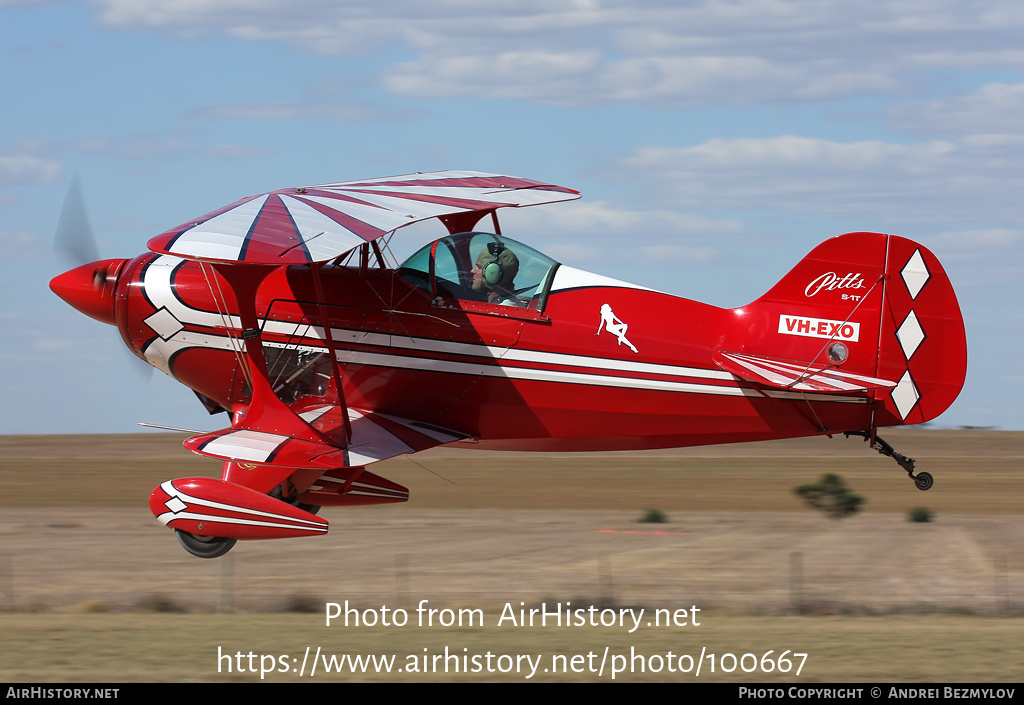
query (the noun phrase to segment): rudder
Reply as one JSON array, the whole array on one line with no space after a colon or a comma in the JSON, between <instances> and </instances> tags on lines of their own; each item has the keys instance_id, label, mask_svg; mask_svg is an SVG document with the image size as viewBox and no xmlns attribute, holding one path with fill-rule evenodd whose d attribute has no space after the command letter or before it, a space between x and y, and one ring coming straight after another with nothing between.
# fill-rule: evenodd
<instances>
[{"instance_id":1,"label":"rudder","mask_svg":"<svg viewBox=\"0 0 1024 705\"><path fill-rule=\"evenodd\" d=\"M874 401L871 427L922 423L938 416L950 406L962 388L966 373L966 337L961 313L952 285L937 258L925 247L908 239L891 235L861 232L842 235L823 242L802 260L766 294L749 305L736 310L739 325L730 348L767 359L795 361L829 369L829 374L869 378L889 384L865 385Z\"/></svg>"}]
</instances>

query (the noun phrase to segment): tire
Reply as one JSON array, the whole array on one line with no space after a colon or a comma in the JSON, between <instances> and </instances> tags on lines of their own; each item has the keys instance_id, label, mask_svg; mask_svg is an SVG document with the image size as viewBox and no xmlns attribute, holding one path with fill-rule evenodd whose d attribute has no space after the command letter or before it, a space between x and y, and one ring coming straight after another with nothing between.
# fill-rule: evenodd
<instances>
[{"instance_id":1,"label":"tire","mask_svg":"<svg viewBox=\"0 0 1024 705\"><path fill-rule=\"evenodd\" d=\"M933 486L934 482L932 475L927 472L921 472L916 475L914 479L915 484L918 489L924 491L928 490Z\"/></svg>"},{"instance_id":2,"label":"tire","mask_svg":"<svg viewBox=\"0 0 1024 705\"><path fill-rule=\"evenodd\" d=\"M175 533L179 542L185 550L194 556L206 559L218 558L229 552L237 540L233 538L199 536L176 528Z\"/></svg>"}]
</instances>

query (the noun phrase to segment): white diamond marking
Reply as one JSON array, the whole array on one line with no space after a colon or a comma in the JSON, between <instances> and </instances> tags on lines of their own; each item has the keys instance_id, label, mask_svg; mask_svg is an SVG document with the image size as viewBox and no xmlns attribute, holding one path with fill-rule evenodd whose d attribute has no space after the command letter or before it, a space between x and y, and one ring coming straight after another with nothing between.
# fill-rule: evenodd
<instances>
[{"instance_id":1,"label":"white diamond marking","mask_svg":"<svg viewBox=\"0 0 1024 705\"><path fill-rule=\"evenodd\" d=\"M184 328L184 325L171 313L165 307L152 314L143 321L166 342Z\"/></svg>"},{"instance_id":2,"label":"white diamond marking","mask_svg":"<svg viewBox=\"0 0 1024 705\"><path fill-rule=\"evenodd\" d=\"M918 248L905 265L901 271L901 275L913 300L915 299L921 290L929 280L931 275Z\"/></svg>"},{"instance_id":3,"label":"white diamond marking","mask_svg":"<svg viewBox=\"0 0 1024 705\"><path fill-rule=\"evenodd\" d=\"M912 310L896 332L896 335L903 349L906 359L909 361L925 338L925 334L915 314Z\"/></svg>"},{"instance_id":4,"label":"white diamond marking","mask_svg":"<svg viewBox=\"0 0 1024 705\"><path fill-rule=\"evenodd\" d=\"M914 383L908 369L901 378L897 385L892 392L891 396L901 416L901 418L905 420L920 398L920 394Z\"/></svg>"},{"instance_id":5,"label":"white diamond marking","mask_svg":"<svg viewBox=\"0 0 1024 705\"><path fill-rule=\"evenodd\" d=\"M187 505L179 498L176 496L166 500L165 505L168 510L175 514L187 509Z\"/></svg>"}]
</instances>

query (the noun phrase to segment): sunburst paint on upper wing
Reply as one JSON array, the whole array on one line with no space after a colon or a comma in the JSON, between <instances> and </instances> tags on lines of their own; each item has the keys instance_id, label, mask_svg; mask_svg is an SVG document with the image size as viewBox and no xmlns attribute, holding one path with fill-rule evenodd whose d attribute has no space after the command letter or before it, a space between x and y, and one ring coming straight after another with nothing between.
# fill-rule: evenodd
<instances>
[{"instance_id":1,"label":"sunburst paint on upper wing","mask_svg":"<svg viewBox=\"0 0 1024 705\"><path fill-rule=\"evenodd\" d=\"M486 211L501 207L521 207L577 199L578 191L517 177L473 172L444 171L285 189L247 198L170 230L150 240L148 247L155 252L206 261L284 264L328 261L400 227L427 219L471 211Z\"/></svg>"}]
</instances>

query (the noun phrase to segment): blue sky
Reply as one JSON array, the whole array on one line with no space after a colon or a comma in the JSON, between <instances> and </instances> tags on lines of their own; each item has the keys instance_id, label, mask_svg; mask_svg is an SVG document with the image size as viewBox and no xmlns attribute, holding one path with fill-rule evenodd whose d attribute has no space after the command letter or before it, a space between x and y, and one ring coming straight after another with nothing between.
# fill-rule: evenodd
<instances>
[{"instance_id":1,"label":"blue sky","mask_svg":"<svg viewBox=\"0 0 1024 705\"><path fill-rule=\"evenodd\" d=\"M60 205L73 175L79 174L102 257L134 257L154 234L244 196L283 187L441 169L475 169L549 181L583 191L581 202L502 213L503 232L575 266L722 306L739 306L759 296L821 240L843 232L872 229L916 238L937 253L956 287L967 324L970 372L962 397L936 424L1024 428L1023 314L1024 217L1024 6L1010 0L849 3L814 0L746 0L697 2L408 0L286 3L273 0L99 0L73 3L0 0L1 111L0 119L0 320L4 329L0 357L0 433L128 432L138 420L212 430L224 417L209 418L189 391L160 374L138 377L114 330L85 318L51 294L46 282L68 266L51 248ZM409 253L425 241L412 231L394 242Z\"/></svg>"}]
</instances>

